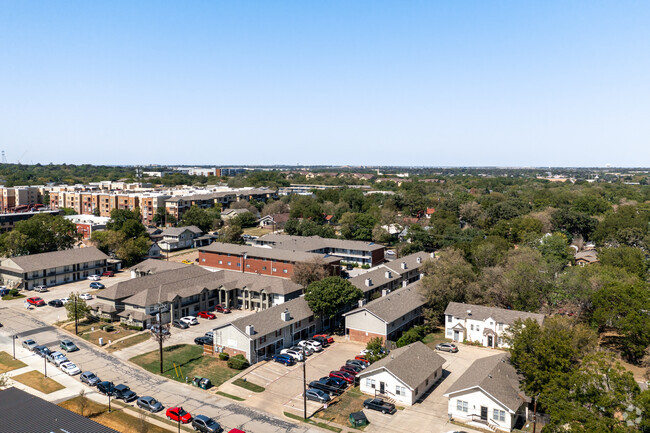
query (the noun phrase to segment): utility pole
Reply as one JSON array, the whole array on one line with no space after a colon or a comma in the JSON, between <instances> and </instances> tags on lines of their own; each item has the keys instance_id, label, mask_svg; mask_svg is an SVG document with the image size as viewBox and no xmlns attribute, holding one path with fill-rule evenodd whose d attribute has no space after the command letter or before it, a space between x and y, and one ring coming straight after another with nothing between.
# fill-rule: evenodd
<instances>
[{"instance_id":1,"label":"utility pole","mask_svg":"<svg viewBox=\"0 0 650 433\"><path fill-rule=\"evenodd\" d=\"M77 300L77 296L75 295L73 295L74 301L74 307L75 325L75 335L78 335L78 319Z\"/></svg>"},{"instance_id":2,"label":"utility pole","mask_svg":"<svg viewBox=\"0 0 650 433\"><path fill-rule=\"evenodd\" d=\"M108 413L111 413L111 395L110 393L111 391L110 388L107 394L108 398Z\"/></svg>"},{"instance_id":3,"label":"utility pole","mask_svg":"<svg viewBox=\"0 0 650 433\"><path fill-rule=\"evenodd\" d=\"M15 350L15 342L18 337L17 335L13 335L12 341L13 345L13 357L14 361L16 359Z\"/></svg>"},{"instance_id":4,"label":"utility pole","mask_svg":"<svg viewBox=\"0 0 650 433\"><path fill-rule=\"evenodd\" d=\"M307 420L307 405L306 400L307 402L306 395L306 364L305 345L302 346L302 350L303 374L303 403L304 415L304 419Z\"/></svg>"},{"instance_id":5,"label":"utility pole","mask_svg":"<svg viewBox=\"0 0 650 433\"><path fill-rule=\"evenodd\" d=\"M47 361L46 356L43 357L44 361L44 377L47 378Z\"/></svg>"},{"instance_id":6,"label":"utility pole","mask_svg":"<svg viewBox=\"0 0 650 433\"><path fill-rule=\"evenodd\" d=\"M533 426L533 433L536 433L537 414L537 399L539 395L539 394L535 396L534 401L534 407Z\"/></svg>"},{"instance_id":7,"label":"utility pole","mask_svg":"<svg viewBox=\"0 0 650 433\"><path fill-rule=\"evenodd\" d=\"M157 330L158 334L157 338L159 346L159 352L160 370L160 374L163 374L163 339L161 333L162 335L161 315L160 310L157 314L158 329Z\"/></svg>"}]
</instances>

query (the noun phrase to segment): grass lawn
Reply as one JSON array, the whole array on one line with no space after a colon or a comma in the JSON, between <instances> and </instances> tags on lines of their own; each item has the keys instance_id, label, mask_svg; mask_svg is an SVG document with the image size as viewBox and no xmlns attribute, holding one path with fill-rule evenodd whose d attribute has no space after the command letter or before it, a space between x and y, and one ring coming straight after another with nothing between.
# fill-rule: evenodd
<instances>
[{"instance_id":1,"label":"grass lawn","mask_svg":"<svg viewBox=\"0 0 650 433\"><path fill-rule=\"evenodd\" d=\"M143 342L151 339L151 334L148 332L146 332L141 334L135 335L115 343L110 346L106 347L107 352L112 352L126 348Z\"/></svg>"},{"instance_id":2,"label":"grass lawn","mask_svg":"<svg viewBox=\"0 0 650 433\"><path fill-rule=\"evenodd\" d=\"M314 421L310 419L305 420L302 416L297 415L287 412L283 414L289 418L307 423L325 429L339 433L343 430L338 427L333 426L320 422Z\"/></svg>"},{"instance_id":3,"label":"grass lawn","mask_svg":"<svg viewBox=\"0 0 650 433\"><path fill-rule=\"evenodd\" d=\"M245 401L245 399L237 396L220 391L217 391L216 394L238 401Z\"/></svg>"},{"instance_id":4,"label":"grass lawn","mask_svg":"<svg viewBox=\"0 0 650 433\"><path fill-rule=\"evenodd\" d=\"M335 401L328 404L328 408L315 414L313 416L342 425L349 425L349 417L350 413L363 410L363 401L370 397L360 392L359 387L354 387L345 392L337 399Z\"/></svg>"},{"instance_id":5,"label":"grass lawn","mask_svg":"<svg viewBox=\"0 0 650 433\"><path fill-rule=\"evenodd\" d=\"M83 415L103 425L123 433L138 433L142 431L146 431L149 433L167 433L171 431L145 421L147 429L146 430L141 426L141 421L139 417L125 412L119 405L112 405L112 411L108 414L108 406L100 404L88 399ZM80 398L76 397L69 400L59 403L59 406L78 414L82 414L79 405Z\"/></svg>"},{"instance_id":6,"label":"grass lawn","mask_svg":"<svg viewBox=\"0 0 650 433\"><path fill-rule=\"evenodd\" d=\"M65 388L64 386L49 378L47 378L40 372L34 370L12 377L11 379L24 384L41 392L48 394Z\"/></svg>"},{"instance_id":7,"label":"grass lawn","mask_svg":"<svg viewBox=\"0 0 650 433\"><path fill-rule=\"evenodd\" d=\"M2 296L1 300L8 300L24 298L26 296L19 293L15 295L8 294L4 296Z\"/></svg>"},{"instance_id":8,"label":"grass lawn","mask_svg":"<svg viewBox=\"0 0 650 433\"><path fill-rule=\"evenodd\" d=\"M227 366L227 361L221 361L218 357L206 356L203 355L203 346L197 345L176 345L163 348L163 376L183 382L185 382L185 376L191 380L194 376L206 377L210 379L213 386L218 386L239 373L241 371L232 369ZM131 358L130 361L134 362L152 373L159 374L159 352L156 350ZM175 372L174 363L177 368ZM177 371L180 366L180 372Z\"/></svg>"},{"instance_id":9,"label":"grass lawn","mask_svg":"<svg viewBox=\"0 0 650 433\"><path fill-rule=\"evenodd\" d=\"M26 366L27 365L19 360L14 360L12 356L6 352L0 351L0 374L5 373L9 371L15 370Z\"/></svg>"},{"instance_id":10,"label":"grass lawn","mask_svg":"<svg viewBox=\"0 0 650 433\"><path fill-rule=\"evenodd\" d=\"M247 228L243 229L243 234L246 234L252 236L262 236L268 234L272 232L272 229L268 229L257 227L249 227L251 228Z\"/></svg>"},{"instance_id":11,"label":"grass lawn","mask_svg":"<svg viewBox=\"0 0 650 433\"><path fill-rule=\"evenodd\" d=\"M263 392L265 389L264 387L260 386L246 380L246 381L240 378L239 378L232 382L232 383L236 385L251 391L259 393L259 392Z\"/></svg>"},{"instance_id":12,"label":"grass lawn","mask_svg":"<svg viewBox=\"0 0 650 433\"><path fill-rule=\"evenodd\" d=\"M437 344L448 341L448 340L445 336L444 332L444 328L437 328L431 333L426 335L421 341L433 350Z\"/></svg>"},{"instance_id":13,"label":"grass lawn","mask_svg":"<svg viewBox=\"0 0 650 433\"><path fill-rule=\"evenodd\" d=\"M113 341L122 338L135 334L139 331L124 328L118 325L113 325L115 330L110 332L107 332L101 329L102 327L110 324L103 322L92 322L83 320L78 325L78 335L85 340L99 346L99 338L103 338L104 344L108 344L109 339ZM73 333L74 333L75 329L74 321L73 323L69 323L63 326L63 328Z\"/></svg>"}]
</instances>

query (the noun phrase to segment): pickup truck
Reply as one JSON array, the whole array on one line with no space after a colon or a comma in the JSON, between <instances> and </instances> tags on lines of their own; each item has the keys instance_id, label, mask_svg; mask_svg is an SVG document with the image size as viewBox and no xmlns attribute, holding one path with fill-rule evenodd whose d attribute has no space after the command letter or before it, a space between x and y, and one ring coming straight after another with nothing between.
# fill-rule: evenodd
<instances>
[{"instance_id":1,"label":"pickup truck","mask_svg":"<svg viewBox=\"0 0 650 433\"><path fill-rule=\"evenodd\" d=\"M397 411L394 404L387 402L380 398L375 398L373 399L368 399L364 401L364 408L379 411L385 414L393 414Z\"/></svg>"}]
</instances>

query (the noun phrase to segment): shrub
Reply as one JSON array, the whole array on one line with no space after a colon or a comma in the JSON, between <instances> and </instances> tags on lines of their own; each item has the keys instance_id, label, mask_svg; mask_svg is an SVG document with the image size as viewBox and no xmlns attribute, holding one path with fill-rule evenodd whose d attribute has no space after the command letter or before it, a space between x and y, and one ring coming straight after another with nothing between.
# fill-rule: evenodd
<instances>
[{"instance_id":1,"label":"shrub","mask_svg":"<svg viewBox=\"0 0 650 433\"><path fill-rule=\"evenodd\" d=\"M362 267L362 269L369 269L370 267L370 265L368 264L364 264L360 267Z\"/></svg>"},{"instance_id":2,"label":"shrub","mask_svg":"<svg viewBox=\"0 0 650 433\"><path fill-rule=\"evenodd\" d=\"M230 358L229 354L225 352L221 352L220 354L219 352L219 359L222 360L226 361Z\"/></svg>"},{"instance_id":3,"label":"shrub","mask_svg":"<svg viewBox=\"0 0 650 433\"><path fill-rule=\"evenodd\" d=\"M227 365L230 368L238 370L242 370L248 367L249 365L248 361L245 359L243 355L239 354L229 358Z\"/></svg>"},{"instance_id":4,"label":"shrub","mask_svg":"<svg viewBox=\"0 0 650 433\"><path fill-rule=\"evenodd\" d=\"M19 293L18 289L12 289L9 291L9 295L13 297L19 294Z\"/></svg>"},{"instance_id":5,"label":"shrub","mask_svg":"<svg viewBox=\"0 0 650 433\"><path fill-rule=\"evenodd\" d=\"M420 340L426 335L426 330L424 326L417 326L407 331L398 339L396 343L397 347L402 347Z\"/></svg>"}]
</instances>

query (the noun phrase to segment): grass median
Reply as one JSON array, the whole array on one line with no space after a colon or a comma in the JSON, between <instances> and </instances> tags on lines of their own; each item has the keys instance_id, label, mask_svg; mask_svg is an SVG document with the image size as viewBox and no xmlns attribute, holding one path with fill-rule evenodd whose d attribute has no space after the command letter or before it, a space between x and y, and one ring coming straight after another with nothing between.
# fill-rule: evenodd
<instances>
[{"instance_id":1,"label":"grass median","mask_svg":"<svg viewBox=\"0 0 650 433\"><path fill-rule=\"evenodd\" d=\"M233 384L241 387L250 391L258 393L262 392L266 389L265 388L256 384L250 382L246 380L239 378L232 382Z\"/></svg>"},{"instance_id":2,"label":"grass median","mask_svg":"<svg viewBox=\"0 0 650 433\"><path fill-rule=\"evenodd\" d=\"M313 417L318 418L343 425L348 425L350 413L357 412L363 410L363 401L369 397L361 392L357 386L349 389L340 396L328 404L328 408L318 412Z\"/></svg>"},{"instance_id":3,"label":"grass median","mask_svg":"<svg viewBox=\"0 0 650 433\"><path fill-rule=\"evenodd\" d=\"M45 394L48 394L65 388L64 386L50 378L46 377L38 371L33 370L26 373L14 376L10 379L21 383L39 391Z\"/></svg>"},{"instance_id":4,"label":"grass median","mask_svg":"<svg viewBox=\"0 0 650 433\"><path fill-rule=\"evenodd\" d=\"M105 349L109 352L112 352L133 346L135 345L151 339L151 332L146 332L141 334L140 334L129 337L112 344Z\"/></svg>"},{"instance_id":5,"label":"grass median","mask_svg":"<svg viewBox=\"0 0 650 433\"><path fill-rule=\"evenodd\" d=\"M3 351L0 351L0 374L15 370L27 366L26 364L19 360L14 360L12 356L7 353Z\"/></svg>"}]
</instances>

